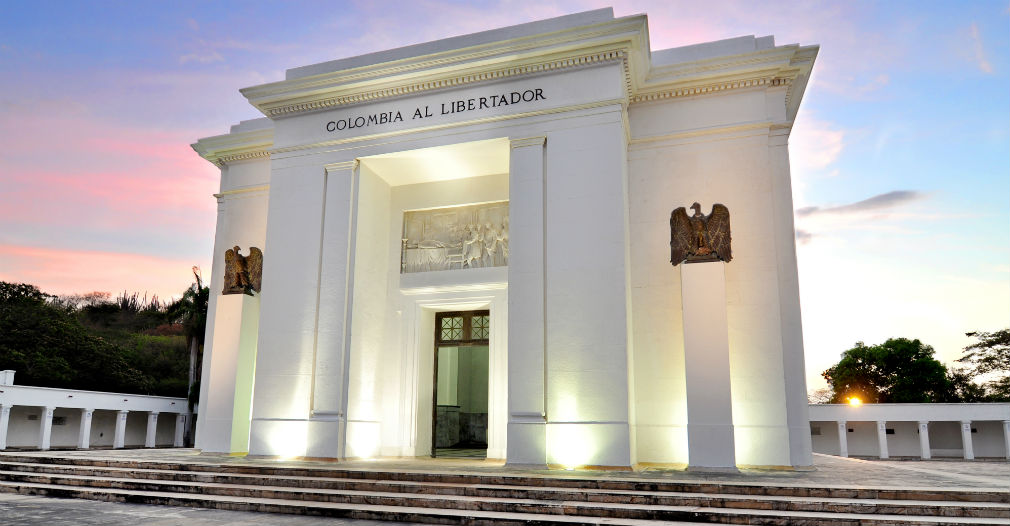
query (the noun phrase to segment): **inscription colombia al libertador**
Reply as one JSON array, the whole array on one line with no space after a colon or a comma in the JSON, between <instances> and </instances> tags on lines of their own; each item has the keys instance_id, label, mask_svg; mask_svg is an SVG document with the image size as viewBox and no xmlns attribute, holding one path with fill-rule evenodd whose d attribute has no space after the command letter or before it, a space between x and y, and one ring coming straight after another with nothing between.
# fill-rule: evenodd
<instances>
[{"instance_id":1,"label":"inscription colombia al libertador","mask_svg":"<svg viewBox=\"0 0 1010 526\"><path fill-rule=\"evenodd\" d=\"M439 115L447 115L533 102L546 99L541 88L492 94L485 96L457 100L441 103ZM353 116L327 122L325 128L327 132L334 132L379 125L401 122L405 120L404 113L396 110ZM409 120L419 120L435 116L430 105L416 107L411 115Z\"/></svg>"}]
</instances>

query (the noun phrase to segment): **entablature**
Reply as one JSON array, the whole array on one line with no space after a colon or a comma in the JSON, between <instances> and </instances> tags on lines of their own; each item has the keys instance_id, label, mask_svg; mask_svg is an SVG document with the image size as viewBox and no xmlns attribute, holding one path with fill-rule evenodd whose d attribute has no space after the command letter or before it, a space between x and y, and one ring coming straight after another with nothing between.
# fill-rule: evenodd
<instances>
[{"instance_id":1,"label":"entablature","mask_svg":"<svg viewBox=\"0 0 1010 526\"><path fill-rule=\"evenodd\" d=\"M648 35L645 15L638 15L507 40L502 40L375 64L350 68L246 88L241 91L253 105L268 117L273 118L404 96L527 75L536 75L613 61L625 61L629 93L635 83L635 74L644 78L648 49Z\"/></svg>"},{"instance_id":2,"label":"entablature","mask_svg":"<svg viewBox=\"0 0 1010 526\"><path fill-rule=\"evenodd\" d=\"M265 157L269 157L273 142L274 133L272 128L261 128L248 131L233 131L232 133L200 139L190 146L203 158L220 167L231 163Z\"/></svg>"}]
</instances>

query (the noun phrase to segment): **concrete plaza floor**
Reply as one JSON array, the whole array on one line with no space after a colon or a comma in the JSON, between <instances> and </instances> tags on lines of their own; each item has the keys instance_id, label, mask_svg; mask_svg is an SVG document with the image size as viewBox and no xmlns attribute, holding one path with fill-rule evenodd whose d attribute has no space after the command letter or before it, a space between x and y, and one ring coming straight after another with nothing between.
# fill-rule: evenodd
<instances>
[{"instance_id":1,"label":"concrete plaza floor","mask_svg":"<svg viewBox=\"0 0 1010 526\"><path fill-rule=\"evenodd\" d=\"M205 454L183 449L147 449L143 450L37 452L3 453L21 456L59 456L143 462L172 462L350 469L434 473L492 473L538 477L687 481L795 486L864 488L939 489L974 489L984 491L1010 492L1010 464L1006 461L963 461L957 460L901 461L861 460L815 454L813 471L744 470L739 473L700 473L669 469L650 468L639 471L571 471L516 469L503 466L500 461L460 459L388 459L338 462L252 459ZM0 493L0 524L7 526L44 524L48 526L89 525L129 526L138 525L160 526L175 525L199 526L252 525L379 525L392 523L370 521L132 504L40 497Z\"/></svg>"}]
</instances>

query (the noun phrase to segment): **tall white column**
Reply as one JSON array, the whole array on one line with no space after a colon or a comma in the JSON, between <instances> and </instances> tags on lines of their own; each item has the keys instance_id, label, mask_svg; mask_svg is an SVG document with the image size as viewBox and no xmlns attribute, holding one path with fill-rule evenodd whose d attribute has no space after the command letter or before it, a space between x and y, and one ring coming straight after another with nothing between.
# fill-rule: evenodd
<instances>
[{"instance_id":1,"label":"tall white column","mask_svg":"<svg viewBox=\"0 0 1010 526\"><path fill-rule=\"evenodd\" d=\"M125 435L127 418L129 411L122 410L117 412L116 422L114 436L113 448L123 448L125 444Z\"/></svg>"},{"instance_id":2,"label":"tall white column","mask_svg":"<svg viewBox=\"0 0 1010 526\"><path fill-rule=\"evenodd\" d=\"M725 262L680 264L687 408L688 458L688 470L736 470L729 356L728 325L725 285Z\"/></svg>"},{"instance_id":3,"label":"tall white column","mask_svg":"<svg viewBox=\"0 0 1010 526\"><path fill-rule=\"evenodd\" d=\"M546 466L545 316L544 299L544 155L546 136L511 140L510 172L509 177L510 200L509 207L510 249L508 271L508 384L507 464Z\"/></svg>"},{"instance_id":4,"label":"tall white column","mask_svg":"<svg viewBox=\"0 0 1010 526\"><path fill-rule=\"evenodd\" d=\"M961 430L963 450L963 458L966 460L973 460L974 458L972 438L971 427L971 421L967 420L961 422Z\"/></svg>"},{"instance_id":5,"label":"tall white column","mask_svg":"<svg viewBox=\"0 0 1010 526\"><path fill-rule=\"evenodd\" d=\"M919 421L918 424L920 448L920 459L927 460L931 459L931 451L929 439L928 427L929 421Z\"/></svg>"},{"instance_id":6,"label":"tall white column","mask_svg":"<svg viewBox=\"0 0 1010 526\"><path fill-rule=\"evenodd\" d=\"M90 436L94 409L85 408L80 410L81 416L77 446L78 449L88 449L90 446Z\"/></svg>"},{"instance_id":7,"label":"tall white column","mask_svg":"<svg viewBox=\"0 0 1010 526\"><path fill-rule=\"evenodd\" d=\"M887 459L889 458L886 434L886 421L876 421L877 429L879 459Z\"/></svg>"},{"instance_id":8,"label":"tall white column","mask_svg":"<svg viewBox=\"0 0 1010 526\"><path fill-rule=\"evenodd\" d=\"M180 413L176 417L173 447L179 448L184 446L184 436L186 424L186 414Z\"/></svg>"},{"instance_id":9,"label":"tall white column","mask_svg":"<svg viewBox=\"0 0 1010 526\"><path fill-rule=\"evenodd\" d=\"M38 446L40 450L46 450L50 449L51 442L52 420L55 407L44 407L40 424L39 439Z\"/></svg>"},{"instance_id":10,"label":"tall white column","mask_svg":"<svg viewBox=\"0 0 1010 526\"><path fill-rule=\"evenodd\" d=\"M1003 429L1005 452L1005 458L1010 460L1010 420L1005 420L1001 423L1003 424ZM2 433L4 423L0 421L0 433ZM0 440L2 440L2 436L0 436ZM2 449L2 445L0 445L0 449Z\"/></svg>"},{"instance_id":11,"label":"tall white column","mask_svg":"<svg viewBox=\"0 0 1010 526\"><path fill-rule=\"evenodd\" d=\"M837 429L839 445L839 456L844 457L848 457L847 436L847 422L843 420L841 421L837 421Z\"/></svg>"},{"instance_id":12,"label":"tall white column","mask_svg":"<svg viewBox=\"0 0 1010 526\"><path fill-rule=\"evenodd\" d=\"M148 416L145 440L145 448L153 448L156 444L156 431L159 412L151 411Z\"/></svg>"},{"instance_id":13,"label":"tall white column","mask_svg":"<svg viewBox=\"0 0 1010 526\"><path fill-rule=\"evenodd\" d=\"M7 436L8 432L10 411L12 406L5 404L0 406L0 450L6 449L7 445ZM1006 430L1006 424L1004 428Z\"/></svg>"}]
</instances>

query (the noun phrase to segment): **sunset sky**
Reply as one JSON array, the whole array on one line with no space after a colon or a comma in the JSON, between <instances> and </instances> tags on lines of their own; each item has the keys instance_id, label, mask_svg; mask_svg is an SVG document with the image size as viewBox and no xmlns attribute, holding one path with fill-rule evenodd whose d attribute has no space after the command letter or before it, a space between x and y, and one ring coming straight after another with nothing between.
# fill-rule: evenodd
<instances>
[{"instance_id":1,"label":"sunset sky","mask_svg":"<svg viewBox=\"0 0 1010 526\"><path fill-rule=\"evenodd\" d=\"M858 340L876 344L891 336L918 338L935 347L939 358L948 363L959 356L969 330L997 330L1010 324L1010 5L1006 1L825 2L735 1L567 1L239 2L57 2L0 0L0 267L0 280L32 283L50 293L145 291L163 298L178 296L191 282L193 264L209 272L214 232L218 170L188 147L198 138L225 133L232 123L260 116L237 89L282 79L288 68L612 5L617 16L647 13L653 50L745 35L774 35L777 43L822 46L790 142L809 388L824 385L818 375Z\"/></svg>"}]
</instances>

